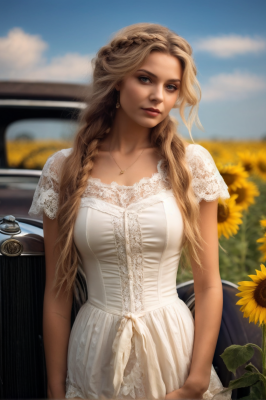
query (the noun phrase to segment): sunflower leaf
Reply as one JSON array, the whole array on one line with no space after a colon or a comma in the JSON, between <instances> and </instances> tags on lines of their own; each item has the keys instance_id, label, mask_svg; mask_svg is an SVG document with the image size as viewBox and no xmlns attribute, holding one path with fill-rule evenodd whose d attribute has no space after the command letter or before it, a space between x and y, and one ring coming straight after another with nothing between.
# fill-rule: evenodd
<instances>
[{"instance_id":1,"label":"sunflower leaf","mask_svg":"<svg viewBox=\"0 0 266 400\"><path fill-rule=\"evenodd\" d=\"M255 372L259 374L260 374L260 371L251 363L249 363L249 364L245 366L245 368L246 370L251 372Z\"/></svg>"},{"instance_id":2,"label":"sunflower leaf","mask_svg":"<svg viewBox=\"0 0 266 400\"><path fill-rule=\"evenodd\" d=\"M254 350L252 344L247 344L243 346L239 345L232 345L226 348L225 350L220 356L223 360L226 366L229 371L234 373L235 374L237 368L244 364L251 359L254 353Z\"/></svg>"},{"instance_id":3,"label":"sunflower leaf","mask_svg":"<svg viewBox=\"0 0 266 400\"><path fill-rule=\"evenodd\" d=\"M229 383L228 387L222 390L219 394L222 394L230 390L247 387L250 387L257 383L259 380L260 379L259 374L250 372L247 372L239 378L234 380L231 380Z\"/></svg>"}]
</instances>

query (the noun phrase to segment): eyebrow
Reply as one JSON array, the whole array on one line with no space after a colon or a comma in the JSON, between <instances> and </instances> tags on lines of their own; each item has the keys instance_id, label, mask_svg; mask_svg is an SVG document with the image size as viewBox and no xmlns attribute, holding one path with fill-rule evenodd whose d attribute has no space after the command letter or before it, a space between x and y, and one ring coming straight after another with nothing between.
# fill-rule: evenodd
<instances>
[{"instance_id":1,"label":"eyebrow","mask_svg":"<svg viewBox=\"0 0 266 400\"><path fill-rule=\"evenodd\" d=\"M137 70L137 72L141 71L145 72L155 78L156 78L158 77L154 74L144 69L141 69ZM167 81L177 82L181 82L181 80L179 79L170 79Z\"/></svg>"}]
</instances>

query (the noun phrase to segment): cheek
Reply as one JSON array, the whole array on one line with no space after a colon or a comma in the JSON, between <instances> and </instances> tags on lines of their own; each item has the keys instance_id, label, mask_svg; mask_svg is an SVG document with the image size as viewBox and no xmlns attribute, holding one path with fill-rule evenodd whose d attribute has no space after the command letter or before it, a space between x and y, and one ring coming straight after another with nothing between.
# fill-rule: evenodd
<instances>
[{"instance_id":1,"label":"cheek","mask_svg":"<svg viewBox=\"0 0 266 400\"><path fill-rule=\"evenodd\" d=\"M136 82L129 82L123 89L120 95L121 95L121 101L126 105L130 105L131 103L131 108L133 105L133 107L139 104L147 95L147 90L145 87L135 83Z\"/></svg>"}]
</instances>

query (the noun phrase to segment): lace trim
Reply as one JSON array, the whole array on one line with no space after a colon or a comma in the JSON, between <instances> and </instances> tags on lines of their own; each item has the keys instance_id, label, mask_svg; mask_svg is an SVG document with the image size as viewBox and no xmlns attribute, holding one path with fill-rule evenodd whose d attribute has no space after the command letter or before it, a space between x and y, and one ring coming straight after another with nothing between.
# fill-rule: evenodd
<instances>
[{"instance_id":1,"label":"lace trim","mask_svg":"<svg viewBox=\"0 0 266 400\"><path fill-rule=\"evenodd\" d=\"M82 391L74 384L70 382L69 376L67 372L66 383L66 393L65 398L72 398L76 397L85 398L83 395Z\"/></svg>"},{"instance_id":2,"label":"lace trim","mask_svg":"<svg viewBox=\"0 0 266 400\"><path fill-rule=\"evenodd\" d=\"M123 308L124 311L130 311L130 289L128 269L127 264L126 247L126 243L124 225L124 217L122 213L119 217L113 217L113 223L115 242L117 252L118 262L118 268L119 266L121 284Z\"/></svg>"},{"instance_id":3,"label":"lace trim","mask_svg":"<svg viewBox=\"0 0 266 400\"><path fill-rule=\"evenodd\" d=\"M99 179L90 177L88 180L88 185L83 194L82 198L92 197L99 198L105 201L124 208L128 207L131 204L155 194L159 193L160 191L170 189L170 185L167 179L165 172L161 167L163 160L160 160L157 165L158 172L155 173L149 178L144 177L138 182L131 186L119 185L116 181L109 184L104 183Z\"/></svg>"},{"instance_id":4,"label":"lace trim","mask_svg":"<svg viewBox=\"0 0 266 400\"><path fill-rule=\"evenodd\" d=\"M196 197L198 202L199 202L203 199L207 201L212 201L220 197L225 199L231 197L228 191L228 187L220 174L212 157L208 150L198 144L192 145L194 146L189 146L186 153L188 164L193 176L192 182L192 186Z\"/></svg>"},{"instance_id":5,"label":"lace trim","mask_svg":"<svg viewBox=\"0 0 266 400\"><path fill-rule=\"evenodd\" d=\"M133 288L133 297L134 308L133 312L142 310L144 309L143 300L143 263L142 242L141 231L137 213L128 213L128 233L129 245L130 265L132 273L132 277L130 276Z\"/></svg>"},{"instance_id":6,"label":"lace trim","mask_svg":"<svg viewBox=\"0 0 266 400\"><path fill-rule=\"evenodd\" d=\"M60 168L66 156L60 151L49 157L44 166L37 186L34 194L32 204L28 213L28 214L34 218L37 217L42 217L43 211L50 219L54 219L56 216L58 208L59 196L59 190Z\"/></svg>"},{"instance_id":7,"label":"lace trim","mask_svg":"<svg viewBox=\"0 0 266 400\"><path fill-rule=\"evenodd\" d=\"M117 397L118 399L137 398L137 399L142 398L146 398L144 386L143 382L144 376L143 371L140 364L137 359L134 336L132 338L132 344L131 351L128 362L125 369L123 381L119 392Z\"/></svg>"}]
</instances>

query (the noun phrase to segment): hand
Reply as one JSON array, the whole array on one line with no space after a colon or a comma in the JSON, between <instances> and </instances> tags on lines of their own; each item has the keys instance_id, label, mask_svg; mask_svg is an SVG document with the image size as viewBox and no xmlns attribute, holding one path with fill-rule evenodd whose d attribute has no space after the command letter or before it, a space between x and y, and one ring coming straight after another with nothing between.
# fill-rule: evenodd
<instances>
[{"instance_id":1,"label":"hand","mask_svg":"<svg viewBox=\"0 0 266 400\"><path fill-rule=\"evenodd\" d=\"M198 391L188 386L184 385L182 387L167 394L166 395L165 400L186 399L202 399L203 397L203 393L200 391Z\"/></svg>"}]
</instances>

